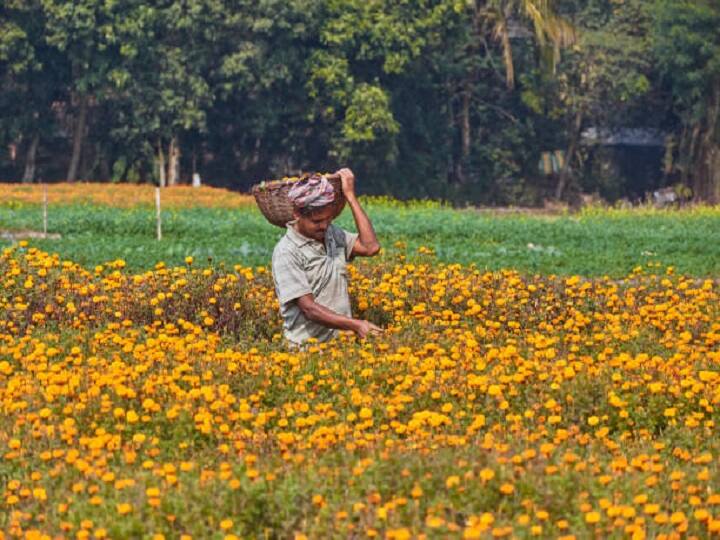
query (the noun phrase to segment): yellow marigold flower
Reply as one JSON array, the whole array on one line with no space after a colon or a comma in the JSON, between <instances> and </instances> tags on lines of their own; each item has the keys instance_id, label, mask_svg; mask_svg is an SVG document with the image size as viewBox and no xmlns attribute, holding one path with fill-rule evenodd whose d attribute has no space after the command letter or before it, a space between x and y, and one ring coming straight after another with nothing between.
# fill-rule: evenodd
<instances>
[{"instance_id":1,"label":"yellow marigold flower","mask_svg":"<svg viewBox=\"0 0 720 540\"><path fill-rule=\"evenodd\" d=\"M670 517L670 522L674 524L675 525L677 525L686 521L687 521L687 518L684 512L678 511L677 512L673 512Z\"/></svg>"},{"instance_id":2,"label":"yellow marigold flower","mask_svg":"<svg viewBox=\"0 0 720 540\"><path fill-rule=\"evenodd\" d=\"M660 510L660 506L657 504L652 503L648 503L647 505L646 503L643 509L644 513L651 515L657 514Z\"/></svg>"},{"instance_id":3,"label":"yellow marigold flower","mask_svg":"<svg viewBox=\"0 0 720 540\"><path fill-rule=\"evenodd\" d=\"M480 479L484 482L491 480L495 477L495 473L494 470L488 468L484 468L479 472Z\"/></svg>"},{"instance_id":4,"label":"yellow marigold flower","mask_svg":"<svg viewBox=\"0 0 720 540\"><path fill-rule=\"evenodd\" d=\"M500 386L495 384L491 384L493 385L489 385L487 390L487 394L491 396L497 396L501 395L502 391Z\"/></svg>"},{"instance_id":5,"label":"yellow marigold flower","mask_svg":"<svg viewBox=\"0 0 720 540\"><path fill-rule=\"evenodd\" d=\"M499 488L501 493L505 495L509 495L513 493L515 489L513 485L509 483L504 483Z\"/></svg>"},{"instance_id":6,"label":"yellow marigold flower","mask_svg":"<svg viewBox=\"0 0 720 540\"><path fill-rule=\"evenodd\" d=\"M386 536L387 540L410 540L412 537L410 530L406 528L400 528L398 529L392 529L387 531Z\"/></svg>"},{"instance_id":7,"label":"yellow marigold flower","mask_svg":"<svg viewBox=\"0 0 720 540\"><path fill-rule=\"evenodd\" d=\"M117 512L122 515L123 515L127 514L131 512L133 508L131 504L129 503L118 503L116 506Z\"/></svg>"},{"instance_id":8,"label":"yellow marigold flower","mask_svg":"<svg viewBox=\"0 0 720 540\"><path fill-rule=\"evenodd\" d=\"M449 476L446 480L445 484L447 489L450 489L460 484L460 477L456 475Z\"/></svg>"}]
</instances>

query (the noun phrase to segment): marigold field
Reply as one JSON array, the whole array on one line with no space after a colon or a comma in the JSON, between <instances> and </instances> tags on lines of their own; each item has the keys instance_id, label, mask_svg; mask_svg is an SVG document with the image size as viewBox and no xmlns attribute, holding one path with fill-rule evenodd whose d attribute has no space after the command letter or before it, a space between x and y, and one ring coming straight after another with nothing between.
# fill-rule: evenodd
<instances>
[{"instance_id":1,"label":"marigold field","mask_svg":"<svg viewBox=\"0 0 720 540\"><path fill-rule=\"evenodd\" d=\"M0 200L28 204L37 203L46 197L49 204L83 204L105 205L123 208L129 208L139 205L154 205L155 189L151 184L117 184L89 183L59 183L43 186L36 184L22 184L0 183ZM163 201L168 208L186 208L194 206L211 207L238 208L255 204L252 196L239 194L223 189L203 186L199 187L180 185L163 191Z\"/></svg>"},{"instance_id":2,"label":"marigold field","mask_svg":"<svg viewBox=\"0 0 720 540\"><path fill-rule=\"evenodd\" d=\"M442 262L427 248L409 261L399 248L371 261L357 261L349 268L354 313L384 325L385 335L362 342L349 335L299 351L284 346L269 268L225 264L207 265L189 256L184 263L134 271L120 258L89 268L22 241L0 251L0 538L634 538L704 538L720 534L720 284L715 278L683 275L668 266L641 265L623 278L526 273Z\"/></svg>"}]
</instances>

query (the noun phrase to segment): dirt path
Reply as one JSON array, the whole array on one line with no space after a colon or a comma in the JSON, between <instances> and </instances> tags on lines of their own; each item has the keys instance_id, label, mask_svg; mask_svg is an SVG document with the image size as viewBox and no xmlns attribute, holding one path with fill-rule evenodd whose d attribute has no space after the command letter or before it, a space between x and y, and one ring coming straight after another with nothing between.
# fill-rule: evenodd
<instances>
[{"instance_id":1,"label":"dirt path","mask_svg":"<svg viewBox=\"0 0 720 540\"><path fill-rule=\"evenodd\" d=\"M0 238L8 240L15 241L26 239L60 239L62 235L55 233L44 233L40 231L24 230L0 230Z\"/></svg>"}]
</instances>

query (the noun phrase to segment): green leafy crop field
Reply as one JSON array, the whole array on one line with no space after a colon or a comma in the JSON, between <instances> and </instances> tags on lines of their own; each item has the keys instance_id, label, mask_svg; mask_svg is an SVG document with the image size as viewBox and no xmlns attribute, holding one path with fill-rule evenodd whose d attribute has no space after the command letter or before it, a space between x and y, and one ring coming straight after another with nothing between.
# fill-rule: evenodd
<instances>
[{"instance_id":1,"label":"green leafy crop field","mask_svg":"<svg viewBox=\"0 0 720 540\"><path fill-rule=\"evenodd\" d=\"M672 265L680 272L699 276L715 274L720 271L720 209L704 208L677 211L635 210L596 210L583 213L551 216L457 210L434 203L401 203L384 200L368 200L365 205L386 252L403 251L411 260L421 247L432 250L440 261L475 265L480 269L512 268L529 273L621 277L639 265L654 263L664 266ZM163 210L163 240L155 241L155 209L149 206L126 208L87 204L50 205L47 230L61 235L60 239L34 240L34 245L89 266L121 258L133 269L149 268L162 261L169 265L180 263L187 256L192 256L201 264L207 262L258 266L268 264L274 244L282 234L282 230L267 223L253 205L233 209L196 207ZM38 204L0 203L0 231L42 230L42 211ZM341 226L353 229L352 218L347 208L338 221Z\"/></svg>"}]
</instances>

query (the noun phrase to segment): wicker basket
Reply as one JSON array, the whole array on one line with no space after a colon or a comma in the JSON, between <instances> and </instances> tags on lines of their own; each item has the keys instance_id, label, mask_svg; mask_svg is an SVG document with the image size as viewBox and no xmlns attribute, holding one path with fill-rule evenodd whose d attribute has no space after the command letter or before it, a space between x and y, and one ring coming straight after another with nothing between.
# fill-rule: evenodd
<instances>
[{"instance_id":1,"label":"wicker basket","mask_svg":"<svg viewBox=\"0 0 720 540\"><path fill-rule=\"evenodd\" d=\"M287 223L293 219L293 206L288 197L288 191L299 180L289 180L275 181L268 183L263 182L255 185L251 188L251 193L254 197L261 212L270 223L279 227L285 228ZM340 175L325 175L333 186L336 195L335 200L332 204L334 210L333 219L340 215L346 203L345 197L342 190Z\"/></svg>"}]
</instances>

